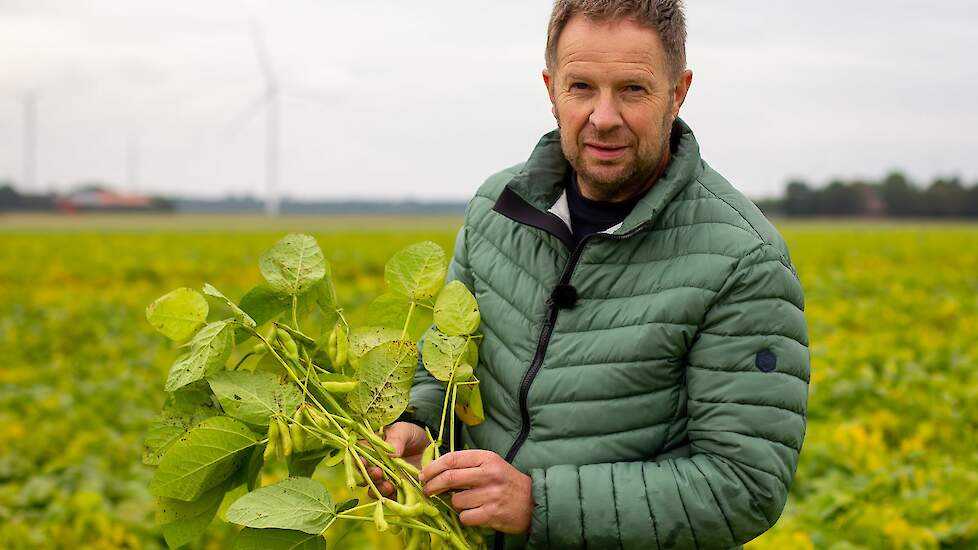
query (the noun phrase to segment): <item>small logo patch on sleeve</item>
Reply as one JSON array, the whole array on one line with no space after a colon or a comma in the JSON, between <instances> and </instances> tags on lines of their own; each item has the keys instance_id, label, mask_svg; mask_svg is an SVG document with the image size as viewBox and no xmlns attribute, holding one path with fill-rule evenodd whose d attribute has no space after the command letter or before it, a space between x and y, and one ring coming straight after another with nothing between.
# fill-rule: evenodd
<instances>
[{"instance_id":1,"label":"small logo patch on sleeve","mask_svg":"<svg viewBox=\"0 0 978 550\"><path fill-rule=\"evenodd\" d=\"M755 366L763 372L770 372L775 370L777 363L777 358L775 354L767 348L757 353L755 359Z\"/></svg>"}]
</instances>

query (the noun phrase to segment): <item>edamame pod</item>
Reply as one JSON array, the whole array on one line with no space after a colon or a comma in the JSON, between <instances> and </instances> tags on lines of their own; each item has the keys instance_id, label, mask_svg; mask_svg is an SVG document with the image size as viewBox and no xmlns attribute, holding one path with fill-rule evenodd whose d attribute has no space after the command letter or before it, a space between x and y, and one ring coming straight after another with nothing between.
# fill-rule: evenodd
<instances>
[{"instance_id":1,"label":"edamame pod","mask_svg":"<svg viewBox=\"0 0 978 550\"><path fill-rule=\"evenodd\" d=\"M304 428L302 427L302 423L305 418L304 412L304 408L300 407L293 416L293 421L290 425L289 430L294 450L298 452L303 452L307 449L306 442L306 433Z\"/></svg>"},{"instance_id":2,"label":"edamame pod","mask_svg":"<svg viewBox=\"0 0 978 550\"><path fill-rule=\"evenodd\" d=\"M342 366L347 362L349 345L347 330L346 326L342 322L338 322L334 327L334 333L336 333L336 366Z\"/></svg>"},{"instance_id":3,"label":"edamame pod","mask_svg":"<svg viewBox=\"0 0 978 550\"><path fill-rule=\"evenodd\" d=\"M288 358L296 362L299 360L298 349L297 345L291 335L286 331L278 327L275 332L276 339L282 347L283 351Z\"/></svg>"},{"instance_id":4,"label":"edamame pod","mask_svg":"<svg viewBox=\"0 0 978 550\"><path fill-rule=\"evenodd\" d=\"M382 438L372 430L369 429L358 423L356 426L357 431L372 443L390 454L395 452L396 450L393 446Z\"/></svg>"},{"instance_id":5,"label":"edamame pod","mask_svg":"<svg viewBox=\"0 0 978 550\"><path fill-rule=\"evenodd\" d=\"M343 459L345 474L346 485L348 489L352 490L356 487L357 483L356 484L355 468L353 464L353 457L349 450L345 450Z\"/></svg>"},{"instance_id":6,"label":"edamame pod","mask_svg":"<svg viewBox=\"0 0 978 550\"><path fill-rule=\"evenodd\" d=\"M430 546L431 550L440 550L443 545L443 541L442 537L434 533L430 533Z\"/></svg>"},{"instance_id":7,"label":"edamame pod","mask_svg":"<svg viewBox=\"0 0 978 550\"><path fill-rule=\"evenodd\" d=\"M281 449L283 458L291 456L293 449L293 443L287 423L280 418L276 420L279 424L279 433L281 440Z\"/></svg>"},{"instance_id":8,"label":"edamame pod","mask_svg":"<svg viewBox=\"0 0 978 550\"><path fill-rule=\"evenodd\" d=\"M384 507L381 501L377 501L375 507L373 518L376 530L380 532L386 531L389 527L384 515Z\"/></svg>"},{"instance_id":9,"label":"edamame pod","mask_svg":"<svg viewBox=\"0 0 978 550\"><path fill-rule=\"evenodd\" d=\"M278 442L279 438L278 431L278 424L272 419L269 424L268 433L268 441L264 452L263 457L266 462L270 461L277 453Z\"/></svg>"},{"instance_id":10,"label":"edamame pod","mask_svg":"<svg viewBox=\"0 0 978 550\"><path fill-rule=\"evenodd\" d=\"M324 389L329 392L335 394L343 394L351 392L358 386L358 382L354 380L355 381L323 381L321 382Z\"/></svg>"},{"instance_id":11,"label":"edamame pod","mask_svg":"<svg viewBox=\"0 0 978 550\"><path fill-rule=\"evenodd\" d=\"M429 464L434 460L434 456L436 448L435 442L431 442L425 449L422 455L421 464L422 468L426 467Z\"/></svg>"},{"instance_id":12,"label":"edamame pod","mask_svg":"<svg viewBox=\"0 0 978 550\"><path fill-rule=\"evenodd\" d=\"M412 505L403 504L391 499L384 499L384 503L393 514L404 517L416 517L423 514L423 503L415 501ZM409 495L413 492L409 491Z\"/></svg>"},{"instance_id":13,"label":"edamame pod","mask_svg":"<svg viewBox=\"0 0 978 550\"><path fill-rule=\"evenodd\" d=\"M392 457L391 460L394 464L398 466L410 475L414 477L419 477L420 471L412 464L400 457Z\"/></svg>"}]
</instances>

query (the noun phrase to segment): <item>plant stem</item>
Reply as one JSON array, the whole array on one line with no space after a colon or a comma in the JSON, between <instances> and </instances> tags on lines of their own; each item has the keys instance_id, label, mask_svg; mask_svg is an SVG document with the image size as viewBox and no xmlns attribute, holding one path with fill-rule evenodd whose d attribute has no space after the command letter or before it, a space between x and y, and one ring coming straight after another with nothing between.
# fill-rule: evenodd
<instances>
[{"instance_id":1,"label":"plant stem","mask_svg":"<svg viewBox=\"0 0 978 550\"><path fill-rule=\"evenodd\" d=\"M297 319L297 295L293 294L292 297L292 301L291 310L293 326L291 327L298 331L299 329L299 325Z\"/></svg>"},{"instance_id":2,"label":"plant stem","mask_svg":"<svg viewBox=\"0 0 978 550\"><path fill-rule=\"evenodd\" d=\"M410 322L416 306L416 302L412 300L408 313L400 338L401 340L405 339Z\"/></svg>"},{"instance_id":3,"label":"plant stem","mask_svg":"<svg viewBox=\"0 0 978 550\"><path fill-rule=\"evenodd\" d=\"M454 413L456 405L457 395L457 384L453 384L451 387L451 408L452 414L450 418L450 453L455 451L455 415Z\"/></svg>"}]
</instances>

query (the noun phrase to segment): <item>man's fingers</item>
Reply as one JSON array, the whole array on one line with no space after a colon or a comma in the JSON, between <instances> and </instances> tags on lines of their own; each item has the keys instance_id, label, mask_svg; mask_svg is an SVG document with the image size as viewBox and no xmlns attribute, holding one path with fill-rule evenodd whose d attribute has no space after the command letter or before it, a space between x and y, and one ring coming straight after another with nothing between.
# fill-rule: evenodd
<instances>
[{"instance_id":1,"label":"man's fingers","mask_svg":"<svg viewBox=\"0 0 978 550\"><path fill-rule=\"evenodd\" d=\"M371 479L375 481L379 481L383 479L383 471L378 467L369 467L367 471Z\"/></svg>"},{"instance_id":2,"label":"man's fingers","mask_svg":"<svg viewBox=\"0 0 978 550\"><path fill-rule=\"evenodd\" d=\"M392 498L396 492L394 486L390 482L385 481L375 484L380 492L386 497ZM368 493L371 498L377 499L378 497L372 488L368 488Z\"/></svg>"},{"instance_id":3,"label":"man's fingers","mask_svg":"<svg viewBox=\"0 0 978 550\"><path fill-rule=\"evenodd\" d=\"M492 518L487 506L483 506L472 509L463 510L459 515L459 519L462 524L468 526L488 526Z\"/></svg>"},{"instance_id":4,"label":"man's fingers","mask_svg":"<svg viewBox=\"0 0 978 550\"><path fill-rule=\"evenodd\" d=\"M458 492L453 495L451 501L452 506L459 512L470 509L477 508L488 502L492 492L487 488L481 487Z\"/></svg>"},{"instance_id":5,"label":"man's fingers","mask_svg":"<svg viewBox=\"0 0 978 550\"><path fill-rule=\"evenodd\" d=\"M423 489L425 494L429 496L436 495L449 490L460 490L473 488L481 486L484 482L485 474L480 468L462 468L445 470L425 483Z\"/></svg>"},{"instance_id":6,"label":"man's fingers","mask_svg":"<svg viewBox=\"0 0 978 550\"><path fill-rule=\"evenodd\" d=\"M446 470L455 469L474 468L479 466L489 459L490 455L494 454L489 451L473 449L471 450L463 450L449 453L442 456L424 468L421 473L419 479L423 482L434 478Z\"/></svg>"}]
</instances>

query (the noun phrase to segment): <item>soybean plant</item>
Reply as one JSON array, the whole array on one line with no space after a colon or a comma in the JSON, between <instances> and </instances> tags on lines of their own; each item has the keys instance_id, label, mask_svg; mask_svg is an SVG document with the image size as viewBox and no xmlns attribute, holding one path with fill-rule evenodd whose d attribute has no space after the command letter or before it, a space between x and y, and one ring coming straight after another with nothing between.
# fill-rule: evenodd
<instances>
[{"instance_id":1,"label":"soybean plant","mask_svg":"<svg viewBox=\"0 0 978 550\"><path fill-rule=\"evenodd\" d=\"M420 353L424 367L447 387L439 425L423 458L430 462L444 443L455 450L455 417L470 425L484 420L477 378L479 309L474 297L460 281L444 284L447 268L446 254L436 243L421 242L397 252L385 266L386 291L368 306L366 326L351 327L338 301L327 262L317 242L310 236L294 234L285 237L259 258L259 267L265 280L236 303L208 283L199 291L181 287L159 298L147 308L147 319L159 332L181 345L179 354L166 379L167 399L145 438L144 463L157 467L149 489L158 499L157 520L170 547L178 547L198 539L225 501L227 521L244 526L235 541L235 549L326 548L325 533L339 521L371 522L378 531L400 531L408 549L448 547L459 549L483 548L481 531L463 526L447 499L424 496L415 466L395 456L382 431L405 412ZM311 476L319 468L340 468L350 491L365 485L373 490L365 503L355 498L336 504L325 486ZM261 469L278 459L286 462L290 477L262 488ZM367 473L367 466L379 467L397 490L393 498L383 497Z\"/></svg>"}]
</instances>

